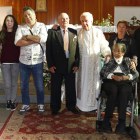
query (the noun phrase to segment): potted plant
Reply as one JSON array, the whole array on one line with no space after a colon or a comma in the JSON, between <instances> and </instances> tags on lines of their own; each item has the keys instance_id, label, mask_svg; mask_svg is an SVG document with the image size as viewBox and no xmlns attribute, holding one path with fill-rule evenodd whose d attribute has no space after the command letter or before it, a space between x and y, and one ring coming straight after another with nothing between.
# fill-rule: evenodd
<instances>
[{"instance_id":1,"label":"potted plant","mask_svg":"<svg viewBox=\"0 0 140 140\"><path fill-rule=\"evenodd\" d=\"M108 14L108 16L105 20L103 17L101 22L100 23L97 19L94 23L94 24L100 26L99 28L102 28L103 31L106 32L105 29L105 27L111 27L114 23L112 21L112 15ZM110 28L109 31L110 33Z\"/></svg>"},{"instance_id":2,"label":"potted plant","mask_svg":"<svg viewBox=\"0 0 140 140\"><path fill-rule=\"evenodd\" d=\"M134 16L131 18L132 22L131 24L130 22L130 26L140 26L140 20L138 20L136 16Z\"/></svg>"}]
</instances>

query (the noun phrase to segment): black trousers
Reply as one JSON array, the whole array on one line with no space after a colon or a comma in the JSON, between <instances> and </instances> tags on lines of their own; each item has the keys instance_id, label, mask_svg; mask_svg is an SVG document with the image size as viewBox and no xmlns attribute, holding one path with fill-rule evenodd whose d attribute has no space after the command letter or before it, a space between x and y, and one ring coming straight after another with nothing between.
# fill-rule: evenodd
<instances>
[{"instance_id":1,"label":"black trousers","mask_svg":"<svg viewBox=\"0 0 140 140\"><path fill-rule=\"evenodd\" d=\"M65 78L65 86L66 102L66 106L68 110L73 110L75 108L76 102L76 98L75 83L75 74L73 73L65 73L67 74L59 73L52 73L51 76L51 101L50 106L52 111L59 111L61 107L61 88L63 77Z\"/></svg>"},{"instance_id":2,"label":"black trousers","mask_svg":"<svg viewBox=\"0 0 140 140\"><path fill-rule=\"evenodd\" d=\"M107 96L107 100L105 113L105 117L110 118L114 117L113 116L113 112L116 104L116 100L118 103L118 109L119 117L118 119L126 120L126 109L129 98L132 96L132 87L131 83L128 83L124 81L118 82L113 80L109 80L111 81L104 82L102 86L103 86L103 90L106 92Z\"/></svg>"}]
</instances>

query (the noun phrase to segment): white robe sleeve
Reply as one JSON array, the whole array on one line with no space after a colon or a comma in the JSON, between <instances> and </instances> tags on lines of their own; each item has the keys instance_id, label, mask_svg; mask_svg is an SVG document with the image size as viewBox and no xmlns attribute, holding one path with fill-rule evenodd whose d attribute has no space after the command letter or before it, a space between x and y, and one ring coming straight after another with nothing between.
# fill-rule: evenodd
<instances>
[{"instance_id":1,"label":"white robe sleeve","mask_svg":"<svg viewBox=\"0 0 140 140\"><path fill-rule=\"evenodd\" d=\"M101 30L99 37L100 35L100 47L101 53L103 56L110 55L111 55L111 52L108 41L106 40L104 35L102 31Z\"/></svg>"}]
</instances>

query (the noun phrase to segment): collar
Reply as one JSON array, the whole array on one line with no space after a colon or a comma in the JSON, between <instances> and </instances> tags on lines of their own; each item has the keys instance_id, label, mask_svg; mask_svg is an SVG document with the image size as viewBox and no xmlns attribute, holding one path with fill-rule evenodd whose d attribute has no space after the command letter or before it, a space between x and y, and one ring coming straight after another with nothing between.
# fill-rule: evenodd
<instances>
[{"instance_id":1,"label":"collar","mask_svg":"<svg viewBox=\"0 0 140 140\"><path fill-rule=\"evenodd\" d=\"M37 20L32 28L36 27L38 24ZM31 29L27 24L25 24L26 28Z\"/></svg>"},{"instance_id":2,"label":"collar","mask_svg":"<svg viewBox=\"0 0 140 140\"><path fill-rule=\"evenodd\" d=\"M60 27L61 33L62 31L62 34L64 29ZM68 28L66 30L68 33Z\"/></svg>"},{"instance_id":3,"label":"collar","mask_svg":"<svg viewBox=\"0 0 140 140\"><path fill-rule=\"evenodd\" d=\"M123 55L121 58L115 58L114 56L114 60L119 64L121 64L123 59Z\"/></svg>"},{"instance_id":4,"label":"collar","mask_svg":"<svg viewBox=\"0 0 140 140\"><path fill-rule=\"evenodd\" d=\"M130 37L127 33L123 36L125 37L121 40L124 41L128 41ZM118 34L116 36L118 39Z\"/></svg>"},{"instance_id":5,"label":"collar","mask_svg":"<svg viewBox=\"0 0 140 140\"><path fill-rule=\"evenodd\" d=\"M87 34L90 34L92 30L92 26L88 31L86 30L83 31Z\"/></svg>"}]
</instances>

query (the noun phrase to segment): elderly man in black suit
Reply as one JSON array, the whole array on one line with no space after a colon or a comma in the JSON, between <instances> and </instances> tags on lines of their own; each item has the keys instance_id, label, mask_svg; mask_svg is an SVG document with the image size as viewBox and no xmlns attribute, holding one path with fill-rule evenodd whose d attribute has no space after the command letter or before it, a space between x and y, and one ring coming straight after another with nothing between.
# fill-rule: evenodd
<instances>
[{"instance_id":1,"label":"elderly man in black suit","mask_svg":"<svg viewBox=\"0 0 140 140\"><path fill-rule=\"evenodd\" d=\"M58 22L60 26L57 30L51 29L48 32L48 38L46 44L46 56L49 69L50 67L51 75L51 101L50 105L52 112L52 116L56 116L61 107L61 88L63 77L65 78L66 96L66 105L67 109L71 111L75 114L79 114L75 107L76 103L75 81L75 73L78 69L79 65L79 49L77 37L77 31L68 27L69 25L69 16L65 13L61 13L58 17Z\"/></svg>"},{"instance_id":2,"label":"elderly man in black suit","mask_svg":"<svg viewBox=\"0 0 140 140\"><path fill-rule=\"evenodd\" d=\"M110 118L112 118L116 100L118 101L118 108L119 118L118 116L119 121L118 125L116 127L115 133L122 133L122 135L125 131L126 110L128 100L132 93L132 88L133 80L139 76L137 70L134 70L130 69L130 58L124 57L123 57L126 51L126 47L125 44L121 43L117 43L113 46L112 50L114 58L108 63L104 65L104 66L101 70L100 75L104 82L102 86L103 86L103 90L106 92L107 96L107 100L105 113L105 117L103 121L103 130L106 131L112 131L111 124L109 121Z\"/></svg>"}]
</instances>

